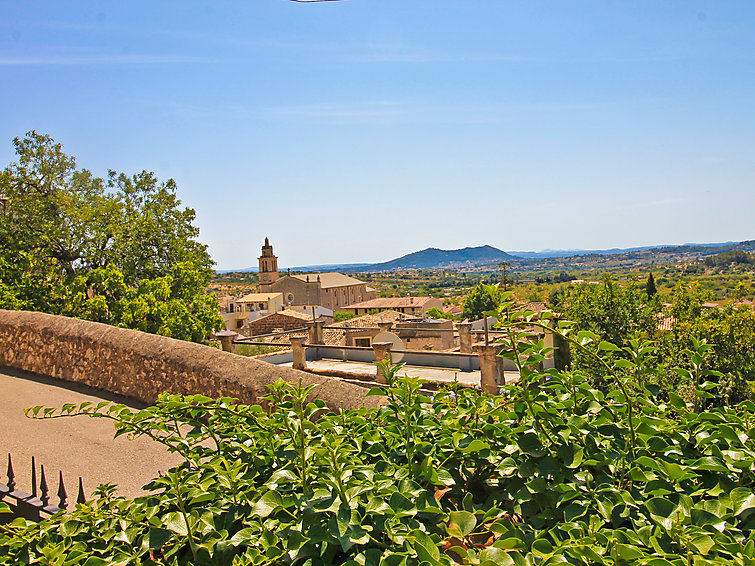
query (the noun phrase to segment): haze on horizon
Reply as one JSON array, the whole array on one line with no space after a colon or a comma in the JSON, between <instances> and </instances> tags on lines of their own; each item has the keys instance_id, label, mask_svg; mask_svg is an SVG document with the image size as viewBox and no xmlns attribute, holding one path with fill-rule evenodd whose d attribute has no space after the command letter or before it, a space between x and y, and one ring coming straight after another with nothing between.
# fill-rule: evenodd
<instances>
[{"instance_id":1,"label":"haze on horizon","mask_svg":"<svg viewBox=\"0 0 755 566\"><path fill-rule=\"evenodd\" d=\"M254 266L265 236L269 237L282 266L386 261L428 247L451 249L488 244L504 250L590 249L753 239L755 198L755 4L748 1L649 1L601 3L428 0L351 0L303 3L286 1L117 3L42 0L4 3L0 35L0 168L15 160L11 140L32 129L51 134L80 165L104 176L109 168L132 173L146 169L177 181L182 202L196 209L202 237L221 270Z\"/></svg>"}]
</instances>

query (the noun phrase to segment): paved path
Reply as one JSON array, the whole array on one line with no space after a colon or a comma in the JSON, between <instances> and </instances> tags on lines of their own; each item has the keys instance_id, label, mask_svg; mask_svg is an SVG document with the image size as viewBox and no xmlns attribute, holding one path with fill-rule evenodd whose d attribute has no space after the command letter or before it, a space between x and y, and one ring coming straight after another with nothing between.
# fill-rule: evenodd
<instances>
[{"instance_id":1,"label":"paved path","mask_svg":"<svg viewBox=\"0 0 755 566\"><path fill-rule=\"evenodd\" d=\"M181 462L180 457L169 453L165 447L147 438L127 439L125 435L113 440L114 426L109 419L95 419L84 416L46 420L28 419L24 414L24 409L40 405L59 407L66 403L109 400L141 408L132 401L84 386L33 376L7 369L0 369L0 483L6 483L7 454L11 452L16 476L17 489L31 493L31 457L35 456L38 468L43 463L51 493L58 493L58 471L62 470L69 497L75 501L78 477L83 477L85 494L89 497L97 484L112 483L119 485L118 494L130 498L143 494L141 487L154 477L160 470L165 471Z\"/></svg>"}]
</instances>

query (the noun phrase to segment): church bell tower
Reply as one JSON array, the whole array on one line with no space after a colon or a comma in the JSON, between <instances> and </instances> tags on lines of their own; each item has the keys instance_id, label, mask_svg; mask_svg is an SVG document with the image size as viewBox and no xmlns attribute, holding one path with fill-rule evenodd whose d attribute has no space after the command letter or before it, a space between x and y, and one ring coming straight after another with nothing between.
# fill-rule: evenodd
<instances>
[{"instance_id":1,"label":"church bell tower","mask_svg":"<svg viewBox=\"0 0 755 566\"><path fill-rule=\"evenodd\" d=\"M260 292L270 292L272 284L279 279L277 258L273 253L273 248L270 244L266 236L264 245L262 247L262 255L258 258L259 264L259 286Z\"/></svg>"}]
</instances>

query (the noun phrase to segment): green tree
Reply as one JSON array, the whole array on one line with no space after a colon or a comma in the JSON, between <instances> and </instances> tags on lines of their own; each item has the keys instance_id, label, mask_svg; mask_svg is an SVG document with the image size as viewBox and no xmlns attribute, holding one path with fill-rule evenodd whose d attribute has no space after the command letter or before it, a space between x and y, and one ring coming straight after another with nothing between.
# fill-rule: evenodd
<instances>
[{"instance_id":1,"label":"green tree","mask_svg":"<svg viewBox=\"0 0 755 566\"><path fill-rule=\"evenodd\" d=\"M193 224L196 214L192 208L180 208L181 202L176 196L177 187L173 179L160 183L153 173L145 171L131 176L110 171L108 185L117 199L118 213L106 262L116 264L129 282L169 275L177 263L191 262L200 273L211 277L213 263L207 250L207 246L196 241L200 229Z\"/></svg>"},{"instance_id":2,"label":"green tree","mask_svg":"<svg viewBox=\"0 0 755 566\"><path fill-rule=\"evenodd\" d=\"M566 318L576 322L579 329L595 332L604 340L623 347L627 345L629 339L640 333L652 334L656 324L654 309L646 304L635 284L620 286L607 273L599 285L584 284L575 287L566 304Z\"/></svg>"},{"instance_id":3,"label":"green tree","mask_svg":"<svg viewBox=\"0 0 755 566\"><path fill-rule=\"evenodd\" d=\"M14 140L18 161L8 166L0 175L0 193L7 198L7 212L3 215L0 230L5 241L14 240L17 250L34 254L69 276L103 265L102 254L108 249L113 230L112 226L117 208L117 202L113 195L106 194L104 180L96 178L87 170L77 170L74 159L63 153L61 144L53 142L52 138L32 131L24 138Z\"/></svg>"},{"instance_id":4,"label":"green tree","mask_svg":"<svg viewBox=\"0 0 755 566\"><path fill-rule=\"evenodd\" d=\"M655 281L652 273L653 272L649 273L646 285L646 292L648 299L652 299L657 293Z\"/></svg>"},{"instance_id":5,"label":"green tree","mask_svg":"<svg viewBox=\"0 0 755 566\"><path fill-rule=\"evenodd\" d=\"M502 302L502 296L497 284L484 284L480 283L469 292L464 301L462 318L474 320L482 318L484 312L497 310Z\"/></svg>"},{"instance_id":6,"label":"green tree","mask_svg":"<svg viewBox=\"0 0 755 566\"><path fill-rule=\"evenodd\" d=\"M199 231L194 225L195 213L192 208L182 208L174 181L159 182L153 174L145 171L131 176L110 171L106 181L78 168L74 158L66 155L61 146L49 136L32 132L13 141L19 159L0 172L0 194L6 198L7 210L0 217L0 306L69 315L195 341L201 340L208 332L222 325L216 300L204 292L211 277L213 264L205 245L195 241Z\"/></svg>"},{"instance_id":7,"label":"green tree","mask_svg":"<svg viewBox=\"0 0 755 566\"><path fill-rule=\"evenodd\" d=\"M334 311L334 322L340 322L354 318L359 316L355 314L347 311Z\"/></svg>"},{"instance_id":8,"label":"green tree","mask_svg":"<svg viewBox=\"0 0 755 566\"><path fill-rule=\"evenodd\" d=\"M434 319L438 319L455 320L457 317L451 313L447 313L436 307L428 309L427 315Z\"/></svg>"},{"instance_id":9,"label":"green tree","mask_svg":"<svg viewBox=\"0 0 755 566\"><path fill-rule=\"evenodd\" d=\"M745 399L753 397L755 381L755 315L751 308L729 306L721 308L703 308L704 303L712 298L710 292L703 289L697 284L686 284L681 282L674 287L670 311L673 318L672 330L662 335L659 340L659 350L662 354L661 366L666 372L667 386L675 388L680 394L691 402L700 404L700 400L696 398L696 384L691 382L692 376L686 372L676 373L669 368L680 367L689 371L694 369L689 361L688 349L696 341L705 343L710 350L707 359L706 369L722 374L709 378L719 385L719 396L706 403L733 405Z\"/></svg>"}]
</instances>

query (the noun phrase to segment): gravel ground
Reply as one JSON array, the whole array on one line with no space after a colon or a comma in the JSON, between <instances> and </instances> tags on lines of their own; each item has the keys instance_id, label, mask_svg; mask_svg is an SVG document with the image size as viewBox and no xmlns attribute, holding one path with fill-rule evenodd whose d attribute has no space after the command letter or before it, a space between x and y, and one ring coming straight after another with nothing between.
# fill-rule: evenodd
<instances>
[{"instance_id":1,"label":"gravel ground","mask_svg":"<svg viewBox=\"0 0 755 566\"><path fill-rule=\"evenodd\" d=\"M43 464L51 494L57 493L59 470L63 472L64 482L71 501L75 501L78 479L82 476L85 494L89 496L95 487L104 483L113 483L119 486L117 494L129 498L145 494L141 487L158 474L180 463L180 456L168 453L165 447L147 438L128 439L124 436L114 439L113 421L82 416L44 420L29 419L24 414L24 409L40 405L59 407L66 403L98 402L104 400L127 404L135 408L143 407L131 400L87 387L0 368L0 483L7 483L7 455L11 452L16 476L16 488L31 493L31 457L35 456L39 482L39 465ZM51 502L57 503L57 498L51 497Z\"/></svg>"}]
</instances>

